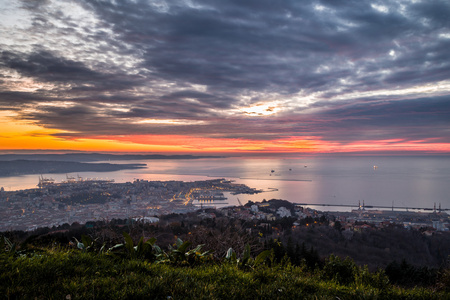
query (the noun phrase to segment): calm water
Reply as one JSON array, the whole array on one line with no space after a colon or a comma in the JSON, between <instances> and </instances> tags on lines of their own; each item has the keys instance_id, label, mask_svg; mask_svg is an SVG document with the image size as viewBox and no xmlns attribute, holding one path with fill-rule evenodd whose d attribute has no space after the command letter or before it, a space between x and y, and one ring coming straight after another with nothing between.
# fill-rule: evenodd
<instances>
[{"instance_id":1,"label":"calm water","mask_svg":"<svg viewBox=\"0 0 450 300\"><path fill-rule=\"evenodd\" d=\"M205 180L213 178L227 178L254 188L261 189L267 192L255 195L242 195L234 196L228 195L229 199L222 202L231 205L237 204L237 197L245 204L248 200L257 201L276 198L298 203L321 204L346 204L357 205L359 201L369 205L416 207L432 207L441 203L442 208L450 208L450 157L362 157L310 158L294 159L270 158L236 158L185 160L154 160L138 161L147 164L147 169L98 173L94 172L83 172L77 173L84 178L113 178L117 182L133 181L135 179L158 180L179 180L188 181ZM0 178L0 185L7 190L34 188L38 182L38 175L28 175L15 177ZM66 174L44 174L45 177L51 177L58 181L65 180ZM331 208L319 208L324 211ZM215 201L215 205L221 202Z\"/></svg>"}]
</instances>

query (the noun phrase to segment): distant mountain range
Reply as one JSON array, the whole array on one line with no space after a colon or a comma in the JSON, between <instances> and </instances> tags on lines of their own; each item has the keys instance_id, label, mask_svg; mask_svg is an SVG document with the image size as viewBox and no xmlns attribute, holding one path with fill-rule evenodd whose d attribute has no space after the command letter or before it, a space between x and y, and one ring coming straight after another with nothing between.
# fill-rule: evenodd
<instances>
[{"instance_id":1,"label":"distant mountain range","mask_svg":"<svg viewBox=\"0 0 450 300\"><path fill-rule=\"evenodd\" d=\"M0 154L0 161L26 160L45 161L89 162L96 161L131 160L139 160L162 159L188 159L211 158L217 158L220 156L204 156L182 155L161 155L123 154L114 154L92 153L67 153L63 154Z\"/></svg>"},{"instance_id":2,"label":"distant mountain range","mask_svg":"<svg viewBox=\"0 0 450 300\"><path fill-rule=\"evenodd\" d=\"M53 161L31 160L25 160L20 160L0 161L0 177L17 176L21 175L36 174L61 173L84 172L108 172L129 169L134 169L145 168L146 164L121 164L99 163L86 163L71 161Z\"/></svg>"},{"instance_id":3,"label":"distant mountain range","mask_svg":"<svg viewBox=\"0 0 450 300\"><path fill-rule=\"evenodd\" d=\"M0 177L17 176L21 175L34 174L62 173L83 172L108 172L129 169L134 169L145 168L146 164L137 163L125 164L97 163L91 163L97 161L112 161L135 160L180 159L216 158L219 156L203 156L181 155L159 155L119 154L85 153L66 153L64 154L4 154L0 155Z\"/></svg>"}]
</instances>

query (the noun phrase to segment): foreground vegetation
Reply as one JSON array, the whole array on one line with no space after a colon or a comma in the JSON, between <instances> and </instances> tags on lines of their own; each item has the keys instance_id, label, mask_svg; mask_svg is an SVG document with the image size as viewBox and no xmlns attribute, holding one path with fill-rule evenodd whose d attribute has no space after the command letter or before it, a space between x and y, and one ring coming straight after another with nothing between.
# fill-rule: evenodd
<instances>
[{"instance_id":1,"label":"foreground vegetation","mask_svg":"<svg viewBox=\"0 0 450 300\"><path fill-rule=\"evenodd\" d=\"M156 224L127 219L100 220L83 224L74 223L28 231L12 231L0 233L0 298L7 299L450 299L450 233L437 231L431 235L423 234L429 229L409 230L395 224L378 229L344 232L334 216L316 215L303 218L287 217L270 220L249 219L238 214L246 211L239 207L228 211L205 209L194 213L162 215ZM271 200L262 209L274 212L281 206L288 208L293 205L284 200Z\"/></svg>"},{"instance_id":2,"label":"foreground vegetation","mask_svg":"<svg viewBox=\"0 0 450 300\"><path fill-rule=\"evenodd\" d=\"M2 237L0 256L0 293L4 299L450 299L450 294L448 269L441 272L439 284L434 286L405 288L393 285L383 270L371 272L365 267L359 267L350 258L342 259L333 255L328 257L320 268L311 268L304 264L292 265L288 257L277 263L273 249L267 249L254 256L248 244L241 254L229 248L225 257L217 258L211 253L202 251L202 246L194 246L177 238L176 243L163 250L157 246L154 239L134 241L128 234L124 233L123 242L107 249L87 236L83 236L81 240L76 240L74 247L67 247L56 244L42 248L26 245L19 247L6 238Z\"/></svg>"}]
</instances>

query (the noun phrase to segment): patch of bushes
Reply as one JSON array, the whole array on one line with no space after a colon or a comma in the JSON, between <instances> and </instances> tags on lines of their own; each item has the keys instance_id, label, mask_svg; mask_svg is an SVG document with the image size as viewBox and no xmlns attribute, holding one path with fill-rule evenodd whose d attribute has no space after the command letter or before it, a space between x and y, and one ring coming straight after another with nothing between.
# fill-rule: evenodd
<instances>
[{"instance_id":1,"label":"patch of bushes","mask_svg":"<svg viewBox=\"0 0 450 300\"><path fill-rule=\"evenodd\" d=\"M201 246L191 246L189 242L178 241L166 251L156 248L155 240L133 242L128 235L124 233L124 243L110 249L101 248L85 236L74 248L55 247L38 250L30 248L25 252L18 252L17 247L3 237L0 246L0 293L6 299L192 299L334 299L436 299L449 299L450 293L444 277L440 287L430 288L421 287L401 288L390 283L386 274L381 270L371 273L366 267L360 268L350 258L342 259L332 255L326 260L322 269L309 269L307 265L293 266L287 258L278 263L275 260L273 248L264 251L253 257L248 245L242 253L237 253L231 249L223 259L213 260L209 252L201 252Z\"/></svg>"}]
</instances>

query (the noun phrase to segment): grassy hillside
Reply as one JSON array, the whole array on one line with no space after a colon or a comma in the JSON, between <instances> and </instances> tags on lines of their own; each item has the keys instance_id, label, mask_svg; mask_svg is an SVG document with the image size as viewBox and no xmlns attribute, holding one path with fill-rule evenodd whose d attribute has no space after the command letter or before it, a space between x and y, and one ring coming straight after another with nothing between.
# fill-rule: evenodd
<instances>
[{"instance_id":1,"label":"grassy hillside","mask_svg":"<svg viewBox=\"0 0 450 300\"><path fill-rule=\"evenodd\" d=\"M293 266L287 258L278 263L274 260L274 250L265 250L255 257L250 255L250 247L246 247L243 253L236 253L229 249L226 257L219 259L207 252L203 252L201 246L193 247L190 243L179 240L164 251L156 245L154 239L134 243L129 235L124 234L124 242L107 249L86 237L73 248L56 245L52 247L38 248L30 246L19 249L7 239L3 239L0 252L0 293L4 299L450 299L449 274L448 270L444 270L440 277L440 281L433 287L400 288L390 283L384 271L370 272L364 267L359 267L350 259L343 259L333 256L327 258L322 268L312 270L305 265Z\"/></svg>"},{"instance_id":2,"label":"grassy hillside","mask_svg":"<svg viewBox=\"0 0 450 300\"><path fill-rule=\"evenodd\" d=\"M450 236L448 232L437 232L429 236L418 230L408 230L394 224L388 227L353 232L350 239L339 228L331 225L326 215L303 218L280 218L270 221L239 217L242 207L232 211L202 210L194 213L162 215L158 223L137 222L130 219L99 220L82 224L74 223L51 228L40 228L30 232L17 231L0 233L0 294L3 299L383 299L450 299ZM267 203L288 207L288 203L276 199Z\"/></svg>"}]
</instances>

